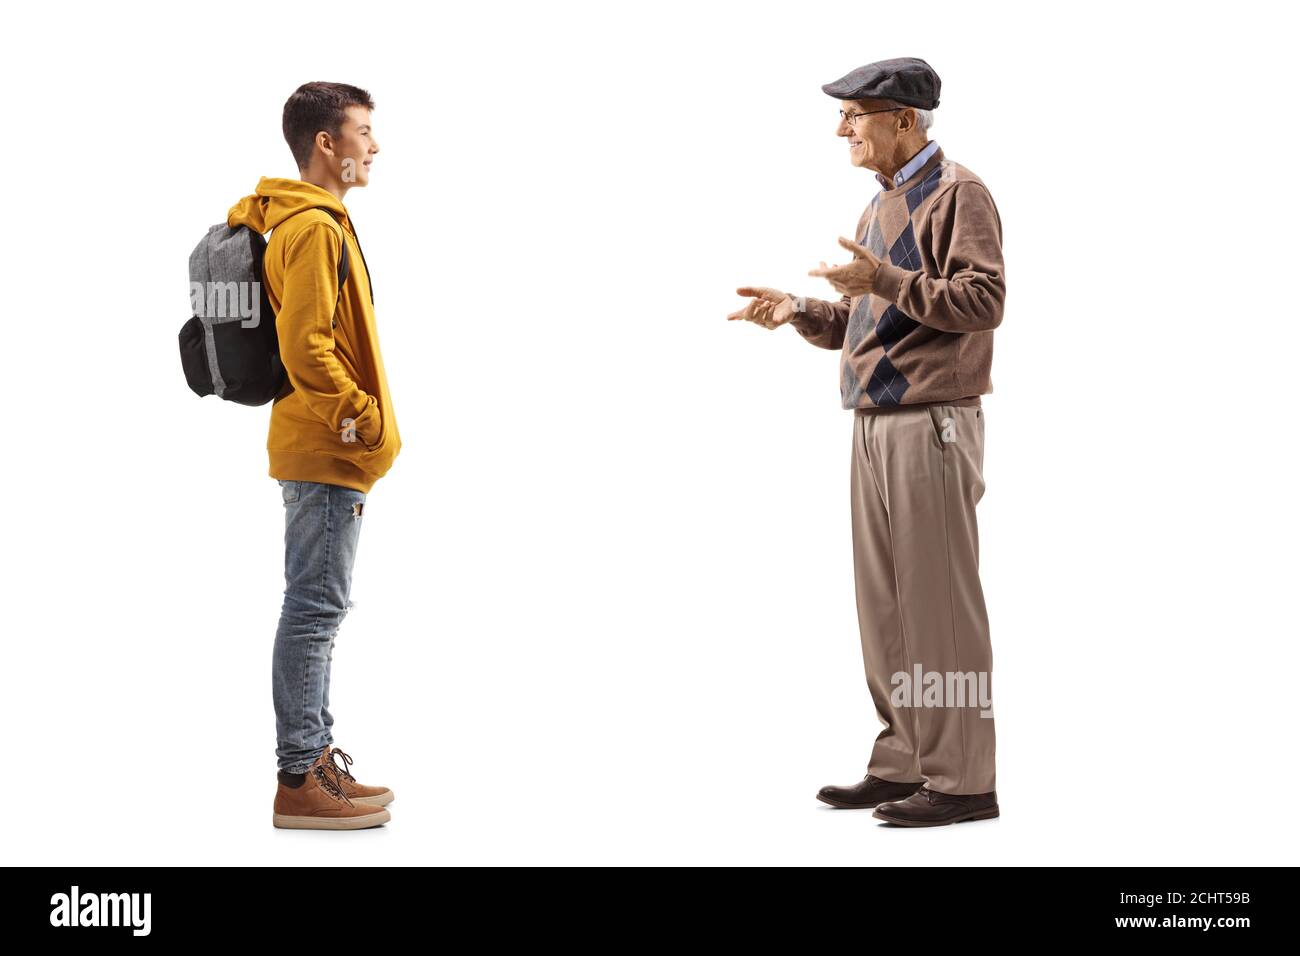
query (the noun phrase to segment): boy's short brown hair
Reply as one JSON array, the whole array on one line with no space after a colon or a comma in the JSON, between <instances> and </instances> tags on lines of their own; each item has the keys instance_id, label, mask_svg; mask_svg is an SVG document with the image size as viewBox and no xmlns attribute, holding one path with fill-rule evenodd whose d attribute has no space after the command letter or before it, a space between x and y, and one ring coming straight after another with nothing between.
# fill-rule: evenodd
<instances>
[{"instance_id":1,"label":"boy's short brown hair","mask_svg":"<svg viewBox=\"0 0 1300 956\"><path fill-rule=\"evenodd\" d=\"M341 125L345 118L345 108L356 105L373 110L376 106L367 90L347 84L320 82L311 82L302 85L290 96L284 106L282 124L283 133L300 170L309 164L317 132L325 131L336 137L340 135Z\"/></svg>"}]
</instances>

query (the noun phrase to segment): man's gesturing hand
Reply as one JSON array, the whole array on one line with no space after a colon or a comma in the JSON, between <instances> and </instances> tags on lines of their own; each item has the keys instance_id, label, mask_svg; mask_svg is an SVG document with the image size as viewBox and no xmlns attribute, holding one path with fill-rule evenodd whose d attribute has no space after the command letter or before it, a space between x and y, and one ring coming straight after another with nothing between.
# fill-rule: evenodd
<instances>
[{"instance_id":1,"label":"man's gesturing hand","mask_svg":"<svg viewBox=\"0 0 1300 956\"><path fill-rule=\"evenodd\" d=\"M841 237L838 244L855 254L852 262L841 266L829 267L823 261L819 268L808 271L810 276L827 278L834 289L842 294L854 296L866 294L872 292L876 272L881 261L866 248L850 240Z\"/></svg>"},{"instance_id":2,"label":"man's gesturing hand","mask_svg":"<svg viewBox=\"0 0 1300 956\"><path fill-rule=\"evenodd\" d=\"M774 329L788 322L794 316L794 303L792 298L785 293L775 289L764 287L741 287L736 290L739 295L751 297L751 301L743 308L728 315L728 320L749 320L768 329Z\"/></svg>"}]
</instances>

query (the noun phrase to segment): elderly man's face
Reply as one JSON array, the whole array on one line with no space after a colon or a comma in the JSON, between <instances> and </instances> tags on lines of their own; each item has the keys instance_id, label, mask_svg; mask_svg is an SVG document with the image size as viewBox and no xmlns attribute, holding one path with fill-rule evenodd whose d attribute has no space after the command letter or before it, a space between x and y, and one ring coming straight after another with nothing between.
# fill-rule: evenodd
<instances>
[{"instance_id":1,"label":"elderly man's face","mask_svg":"<svg viewBox=\"0 0 1300 956\"><path fill-rule=\"evenodd\" d=\"M841 119L836 134L847 139L851 161L854 166L868 168L882 173L882 165L890 162L896 153L899 134L898 124L901 110L889 109L899 105L884 99L867 99L863 100L841 100L841 109L851 117L856 113L868 113L849 120Z\"/></svg>"}]
</instances>

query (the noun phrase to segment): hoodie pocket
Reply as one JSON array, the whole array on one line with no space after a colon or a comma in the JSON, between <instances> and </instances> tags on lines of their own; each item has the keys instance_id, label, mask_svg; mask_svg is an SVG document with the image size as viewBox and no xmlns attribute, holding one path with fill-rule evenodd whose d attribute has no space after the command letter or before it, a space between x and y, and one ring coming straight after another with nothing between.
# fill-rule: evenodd
<instances>
[{"instance_id":1,"label":"hoodie pocket","mask_svg":"<svg viewBox=\"0 0 1300 956\"><path fill-rule=\"evenodd\" d=\"M372 453L383 447L386 436L386 418L379 404L376 400L371 407L374 411L373 416L378 423L375 440L371 443L366 443L358 430L357 437L367 453Z\"/></svg>"},{"instance_id":2,"label":"hoodie pocket","mask_svg":"<svg viewBox=\"0 0 1300 956\"><path fill-rule=\"evenodd\" d=\"M363 446L365 450L359 455L358 464L365 470L376 475L383 475L390 468L400 449L400 441L392 424L391 417L380 411L381 424L379 437L373 446Z\"/></svg>"}]
</instances>

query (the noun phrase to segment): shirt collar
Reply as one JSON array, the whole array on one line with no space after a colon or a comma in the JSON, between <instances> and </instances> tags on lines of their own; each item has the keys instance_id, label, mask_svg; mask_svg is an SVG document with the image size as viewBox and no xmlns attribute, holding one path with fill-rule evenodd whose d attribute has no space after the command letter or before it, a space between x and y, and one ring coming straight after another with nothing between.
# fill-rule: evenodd
<instances>
[{"instance_id":1,"label":"shirt collar","mask_svg":"<svg viewBox=\"0 0 1300 956\"><path fill-rule=\"evenodd\" d=\"M928 161L939 148L937 141L931 140L894 174L892 181L877 172L875 177L886 190L896 188L909 179Z\"/></svg>"}]
</instances>

